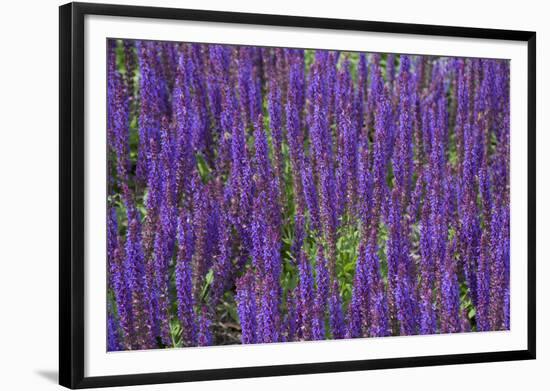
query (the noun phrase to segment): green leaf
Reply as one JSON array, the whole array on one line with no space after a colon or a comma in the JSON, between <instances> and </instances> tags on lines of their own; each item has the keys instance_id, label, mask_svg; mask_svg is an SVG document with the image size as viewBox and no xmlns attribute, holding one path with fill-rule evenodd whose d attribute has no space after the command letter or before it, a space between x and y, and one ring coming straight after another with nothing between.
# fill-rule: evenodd
<instances>
[{"instance_id":1,"label":"green leaf","mask_svg":"<svg viewBox=\"0 0 550 391\"><path fill-rule=\"evenodd\" d=\"M211 170L203 156L201 154L197 154L196 156L197 168L198 169L200 178L203 183L207 183L210 177Z\"/></svg>"},{"instance_id":2,"label":"green leaf","mask_svg":"<svg viewBox=\"0 0 550 391\"><path fill-rule=\"evenodd\" d=\"M202 288L200 297L203 301L205 299L209 290L209 288L213 280L214 276L213 277L214 272L212 268L211 268L206 275L204 280L204 284Z\"/></svg>"},{"instance_id":3,"label":"green leaf","mask_svg":"<svg viewBox=\"0 0 550 391\"><path fill-rule=\"evenodd\" d=\"M241 323L240 322L236 308L236 306L234 305L228 305L227 310L230 316L234 322L239 323Z\"/></svg>"}]
</instances>

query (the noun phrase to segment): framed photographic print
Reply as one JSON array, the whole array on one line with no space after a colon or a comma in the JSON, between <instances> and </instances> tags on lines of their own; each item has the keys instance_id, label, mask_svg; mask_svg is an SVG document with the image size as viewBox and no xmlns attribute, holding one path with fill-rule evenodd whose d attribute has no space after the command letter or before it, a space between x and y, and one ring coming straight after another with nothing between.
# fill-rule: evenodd
<instances>
[{"instance_id":1,"label":"framed photographic print","mask_svg":"<svg viewBox=\"0 0 550 391\"><path fill-rule=\"evenodd\" d=\"M529 359L535 358L535 33L531 32L81 3L60 6L60 385L81 388Z\"/></svg>"}]
</instances>

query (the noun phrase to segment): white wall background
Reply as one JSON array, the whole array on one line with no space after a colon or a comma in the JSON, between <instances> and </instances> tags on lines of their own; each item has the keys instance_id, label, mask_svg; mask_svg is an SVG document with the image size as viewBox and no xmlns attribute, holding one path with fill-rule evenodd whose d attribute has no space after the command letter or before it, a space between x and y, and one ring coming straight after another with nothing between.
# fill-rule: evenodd
<instances>
[{"instance_id":1,"label":"white wall background","mask_svg":"<svg viewBox=\"0 0 550 391\"><path fill-rule=\"evenodd\" d=\"M7 390L48 390L59 389L57 385L58 180L58 10L59 0L4 2L0 15L0 306L0 388ZM120 0L121 3L220 10L434 24L532 30L537 31L537 112L538 220L537 224L538 336L538 359L534 361L484 364L255 379L134 387L133 390L177 390L213 390L221 388L247 390L265 389L270 390L298 389L335 390L345 387L352 389L417 390L471 390L492 389L501 391L523 389L550 389L550 338L545 338L550 323L550 287L544 284L550 269L544 266L550 254L550 248L546 247L550 231L545 223L550 220L550 187L547 183L547 174L550 167L550 135L547 128L550 121L550 78L545 74L550 68L550 27L548 19L550 9L541 0L503 1L456 0L451 2L421 0L363 1L352 0L324 1L281 0L266 2L248 0L156 0L134 1Z\"/></svg>"}]
</instances>

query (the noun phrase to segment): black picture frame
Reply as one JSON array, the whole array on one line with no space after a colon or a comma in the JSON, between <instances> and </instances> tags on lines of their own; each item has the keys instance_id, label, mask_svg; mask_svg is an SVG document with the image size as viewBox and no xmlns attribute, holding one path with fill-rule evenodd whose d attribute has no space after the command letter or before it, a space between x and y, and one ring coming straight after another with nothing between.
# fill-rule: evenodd
<instances>
[{"instance_id":1,"label":"black picture frame","mask_svg":"<svg viewBox=\"0 0 550 391\"><path fill-rule=\"evenodd\" d=\"M536 66L536 32L366 21L181 9L82 3L70 3L59 7L60 26L59 37L59 118L60 122L59 195L59 384L69 388L83 388L258 377L411 367L533 359L536 355L536 300L535 221L536 217L535 188ZM300 27L437 36L506 40L527 42L528 48L528 173L528 212L527 216L528 238L527 262L528 266L528 345L526 350L351 361L218 369L92 377L84 376L84 251L84 145L85 141L84 132L84 19L85 15L101 15L195 21L225 22L271 26Z\"/></svg>"}]
</instances>

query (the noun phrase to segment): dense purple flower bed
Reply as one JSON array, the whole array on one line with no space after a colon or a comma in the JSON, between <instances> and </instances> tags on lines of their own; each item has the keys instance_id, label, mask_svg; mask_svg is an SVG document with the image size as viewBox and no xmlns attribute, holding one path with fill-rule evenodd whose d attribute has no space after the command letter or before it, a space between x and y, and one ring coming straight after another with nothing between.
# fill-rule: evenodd
<instances>
[{"instance_id":1,"label":"dense purple flower bed","mask_svg":"<svg viewBox=\"0 0 550 391\"><path fill-rule=\"evenodd\" d=\"M444 333L509 329L509 61L198 44L108 40L108 309L108 351L118 350Z\"/></svg>"}]
</instances>

